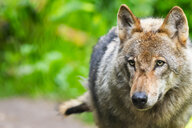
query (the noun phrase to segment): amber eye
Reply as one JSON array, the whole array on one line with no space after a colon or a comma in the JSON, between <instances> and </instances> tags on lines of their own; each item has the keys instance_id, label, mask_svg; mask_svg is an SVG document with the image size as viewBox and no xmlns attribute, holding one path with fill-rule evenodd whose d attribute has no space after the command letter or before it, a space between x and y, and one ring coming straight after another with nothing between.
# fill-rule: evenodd
<instances>
[{"instance_id":1,"label":"amber eye","mask_svg":"<svg viewBox=\"0 0 192 128\"><path fill-rule=\"evenodd\" d=\"M164 65L165 63L165 62L161 60L157 60L156 63L156 67L160 67Z\"/></svg>"},{"instance_id":2,"label":"amber eye","mask_svg":"<svg viewBox=\"0 0 192 128\"><path fill-rule=\"evenodd\" d=\"M133 60L128 60L129 65L131 66L135 66L135 61Z\"/></svg>"}]
</instances>

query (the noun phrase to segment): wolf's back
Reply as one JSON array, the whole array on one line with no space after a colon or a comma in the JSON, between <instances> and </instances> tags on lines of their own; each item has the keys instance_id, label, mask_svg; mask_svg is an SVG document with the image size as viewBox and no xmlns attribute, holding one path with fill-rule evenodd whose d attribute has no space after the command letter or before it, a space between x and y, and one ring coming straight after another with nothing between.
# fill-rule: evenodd
<instances>
[{"instance_id":1,"label":"wolf's back","mask_svg":"<svg viewBox=\"0 0 192 128\"><path fill-rule=\"evenodd\" d=\"M94 86L94 82L96 78L97 70L101 61L102 58L105 53L106 49L107 51L107 47L112 41L112 40L118 37L116 31L116 27L113 27L109 32L109 33L101 37L96 45L94 46L93 51L91 57L90 66L89 77L90 87L93 87Z\"/></svg>"},{"instance_id":2,"label":"wolf's back","mask_svg":"<svg viewBox=\"0 0 192 128\"><path fill-rule=\"evenodd\" d=\"M108 46L114 39L118 37L117 32L117 28L115 27L113 27L107 34L101 37L100 38L97 44L94 46L93 51L91 57L90 63L89 78L89 87L92 98L93 104L97 110L99 109L98 106L99 108L97 101L98 103L98 100L96 92L96 82L98 75L97 77L99 67L103 57L104 56Z\"/></svg>"},{"instance_id":3,"label":"wolf's back","mask_svg":"<svg viewBox=\"0 0 192 128\"><path fill-rule=\"evenodd\" d=\"M109 33L101 37L96 45L94 46L93 51L91 57L90 63L89 78L89 86L91 90L94 90L95 82L97 78L97 71L98 69L103 56L105 53L107 49L107 46L111 43L113 39L117 38L118 36L116 32L116 27L113 27L109 32Z\"/></svg>"}]
</instances>

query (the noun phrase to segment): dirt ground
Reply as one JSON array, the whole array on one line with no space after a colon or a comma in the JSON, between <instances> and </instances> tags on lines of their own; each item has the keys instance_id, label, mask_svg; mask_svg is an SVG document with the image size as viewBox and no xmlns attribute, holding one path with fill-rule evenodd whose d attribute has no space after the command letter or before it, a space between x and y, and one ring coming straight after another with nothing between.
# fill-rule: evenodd
<instances>
[{"instance_id":1,"label":"dirt ground","mask_svg":"<svg viewBox=\"0 0 192 128\"><path fill-rule=\"evenodd\" d=\"M86 125L79 120L74 118L75 117L64 118L59 115L55 109L56 103L46 101L42 100L34 100L26 99L16 98L14 99L1 99L0 102L0 128L93 128L93 126L90 126Z\"/></svg>"}]
</instances>

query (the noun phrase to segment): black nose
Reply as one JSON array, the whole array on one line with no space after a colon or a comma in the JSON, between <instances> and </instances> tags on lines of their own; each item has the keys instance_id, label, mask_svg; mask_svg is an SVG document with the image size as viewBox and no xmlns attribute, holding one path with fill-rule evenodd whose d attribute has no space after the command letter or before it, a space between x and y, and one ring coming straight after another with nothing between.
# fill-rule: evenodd
<instances>
[{"instance_id":1,"label":"black nose","mask_svg":"<svg viewBox=\"0 0 192 128\"><path fill-rule=\"evenodd\" d=\"M147 102L148 97L147 96L145 92L137 92L133 94L132 99L133 104L138 108L141 109L144 107Z\"/></svg>"}]
</instances>

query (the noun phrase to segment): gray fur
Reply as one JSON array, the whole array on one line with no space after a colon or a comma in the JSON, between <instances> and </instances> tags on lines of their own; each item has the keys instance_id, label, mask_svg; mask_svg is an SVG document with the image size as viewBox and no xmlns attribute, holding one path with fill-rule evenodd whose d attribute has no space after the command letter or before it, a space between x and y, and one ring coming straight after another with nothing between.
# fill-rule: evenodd
<instances>
[{"instance_id":1,"label":"gray fur","mask_svg":"<svg viewBox=\"0 0 192 128\"><path fill-rule=\"evenodd\" d=\"M93 98L95 102L94 101L95 107L98 109L95 109L99 112L97 113L100 113L97 105L97 100L98 100L95 93L95 82L97 78L96 76L98 71L97 71L100 64L101 60L107 49L107 46L111 43L114 38L117 38L117 33L115 33L116 28L113 28L108 34L100 38L98 42L94 48L93 51L91 58L90 64L89 79L89 87L92 94L93 94L92 97Z\"/></svg>"}]
</instances>

